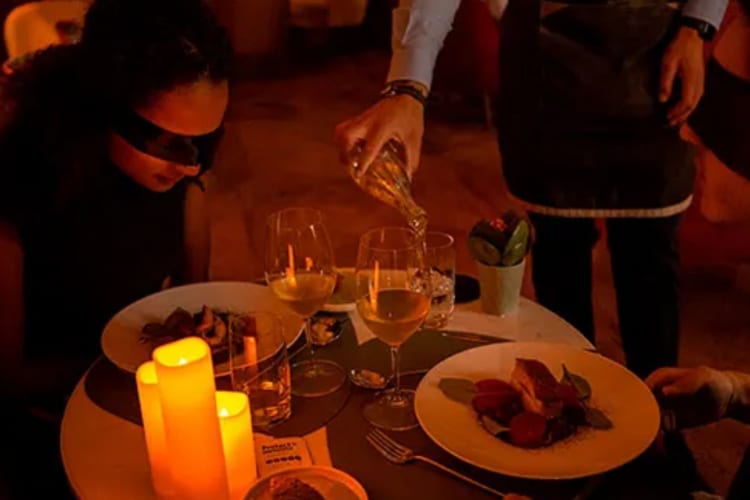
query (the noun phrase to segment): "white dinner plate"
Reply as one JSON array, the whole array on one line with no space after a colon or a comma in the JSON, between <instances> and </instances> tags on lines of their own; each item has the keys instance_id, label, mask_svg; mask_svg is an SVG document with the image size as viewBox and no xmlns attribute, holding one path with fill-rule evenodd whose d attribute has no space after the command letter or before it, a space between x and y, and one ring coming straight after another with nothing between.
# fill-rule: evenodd
<instances>
[{"instance_id":1,"label":"white dinner plate","mask_svg":"<svg viewBox=\"0 0 750 500\"><path fill-rule=\"evenodd\" d=\"M435 443L461 460L487 470L511 476L534 479L573 479L602 473L627 463L643 453L653 442L659 429L660 413L656 400L647 386L626 368L600 355L559 344L517 342L487 345L461 352L441 362L428 372L418 387L415 402L416 414L423 429ZM581 429L572 436L545 448L525 449L510 445L486 432L480 425L472 408L447 398L438 386L441 378L463 378L475 381L487 378L509 379L517 357L541 360L558 379L562 374L562 363L571 371L587 379L592 389L590 404L604 412L614 425L610 430Z\"/></svg>"},{"instance_id":2,"label":"white dinner plate","mask_svg":"<svg viewBox=\"0 0 750 500\"><path fill-rule=\"evenodd\" d=\"M269 311L278 313L283 320L283 335L289 346L293 343L304 333L301 328L302 320L288 313L267 287L251 283L233 282L208 282L171 288L146 297L128 306L116 314L105 327L101 339L102 350L107 358L119 368L134 373L141 364L151 359L152 344L140 342L140 334L144 325L151 322L163 322L176 308L180 307L192 313L200 311L203 306L240 312L247 311ZM229 373L228 363L221 363L214 367L216 376Z\"/></svg>"}]
</instances>

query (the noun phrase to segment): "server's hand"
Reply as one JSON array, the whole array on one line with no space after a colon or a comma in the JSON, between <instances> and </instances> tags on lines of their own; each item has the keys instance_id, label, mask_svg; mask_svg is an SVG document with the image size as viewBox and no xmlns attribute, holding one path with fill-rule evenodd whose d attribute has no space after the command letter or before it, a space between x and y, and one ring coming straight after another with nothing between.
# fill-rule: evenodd
<instances>
[{"instance_id":1,"label":"server's hand","mask_svg":"<svg viewBox=\"0 0 750 500\"><path fill-rule=\"evenodd\" d=\"M676 90L675 80L680 79L680 96L674 95L675 104L668 111L667 118L671 126L675 126L684 123L697 106L704 92L705 74L704 49L704 41L695 29L688 27L681 27L663 56L660 81L659 100L663 103L668 102Z\"/></svg>"},{"instance_id":2,"label":"server's hand","mask_svg":"<svg viewBox=\"0 0 750 500\"><path fill-rule=\"evenodd\" d=\"M350 155L358 141L364 141L363 149L359 161L364 168L370 165L384 144L394 138L403 144L406 154L406 166L410 177L417 169L419 164L424 125L424 109L422 104L412 97L407 95L398 95L382 99L361 114L336 126L336 139L339 146L342 160L347 164L351 161Z\"/></svg>"}]
</instances>

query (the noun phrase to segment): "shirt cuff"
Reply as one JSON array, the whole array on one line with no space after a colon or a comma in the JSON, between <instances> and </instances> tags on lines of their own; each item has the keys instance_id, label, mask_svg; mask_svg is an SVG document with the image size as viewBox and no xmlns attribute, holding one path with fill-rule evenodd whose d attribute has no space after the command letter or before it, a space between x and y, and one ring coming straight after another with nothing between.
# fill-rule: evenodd
<instances>
[{"instance_id":1,"label":"shirt cuff","mask_svg":"<svg viewBox=\"0 0 750 500\"><path fill-rule=\"evenodd\" d=\"M728 5L729 0L688 0L682 11L683 15L701 20L710 24L717 29L721 26L722 21Z\"/></svg>"},{"instance_id":2,"label":"shirt cuff","mask_svg":"<svg viewBox=\"0 0 750 500\"><path fill-rule=\"evenodd\" d=\"M424 85L428 88L431 86L437 51L428 47L411 47L393 50L386 82L391 82L397 80L410 80L415 81Z\"/></svg>"}]
</instances>

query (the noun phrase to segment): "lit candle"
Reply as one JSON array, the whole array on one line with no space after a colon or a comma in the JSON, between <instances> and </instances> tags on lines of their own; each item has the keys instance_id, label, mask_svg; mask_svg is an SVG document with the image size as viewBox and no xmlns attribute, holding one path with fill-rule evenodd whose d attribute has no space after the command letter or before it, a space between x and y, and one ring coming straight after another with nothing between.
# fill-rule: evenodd
<instances>
[{"instance_id":1,"label":"lit candle","mask_svg":"<svg viewBox=\"0 0 750 500\"><path fill-rule=\"evenodd\" d=\"M154 362L146 362L139 367L136 373L137 388L141 414L154 491L158 498L166 498L170 496L171 488L169 473L169 466L161 407L157 383L156 371Z\"/></svg>"},{"instance_id":2,"label":"lit candle","mask_svg":"<svg viewBox=\"0 0 750 500\"><path fill-rule=\"evenodd\" d=\"M214 499L223 500L228 498L228 483L221 439L219 420L217 416L214 375L210 349L207 343L198 337L188 337L157 348L153 353L164 425L171 480L177 497L185 499Z\"/></svg>"},{"instance_id":3,"label":"lit candle","mask_svg":"<svg viewBox=\"0 0 750 500\"><path fill-rule=\"evenodd\" d=\"M232 500L244 498L257 476L254 442L248 396L241 392L217 391L216 396L216 401L221 430L221 435L227 471L230 496Z\"/></svg>"}]
</instances>

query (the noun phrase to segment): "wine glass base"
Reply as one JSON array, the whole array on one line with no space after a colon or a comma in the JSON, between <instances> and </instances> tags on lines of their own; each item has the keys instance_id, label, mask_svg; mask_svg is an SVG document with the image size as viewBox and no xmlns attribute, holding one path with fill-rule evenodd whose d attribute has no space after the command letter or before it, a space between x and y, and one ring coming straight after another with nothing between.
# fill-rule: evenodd
<instances>
[{"instance_id":1,"label":"wine glass base","mask_svg":"<svg viewBox=\"0 0 750 500\"><path fill-rule=\"evenodd\" d=\"M346 375L344 369L338 364L332 361L326 360L309 360L297 363L292 366L291 381L291 391L293 395L307 398L321 397L333 393L343 386L346 379Z\"/></svg>"},{"instance_id":2,"label":"wine glass base","mask_svg":"<svg viewBox=\"0 0 750 500\"><path fill-rule=\"evenodd\" d=\"M382 429L394 431L402 431L412 429L418 427L418 421L414 411L414 401L415 391L402 389L397 397L393 388L377 395L365 405L363 414L366 420L374 426Z\"/></svg>"}]
</instances>

